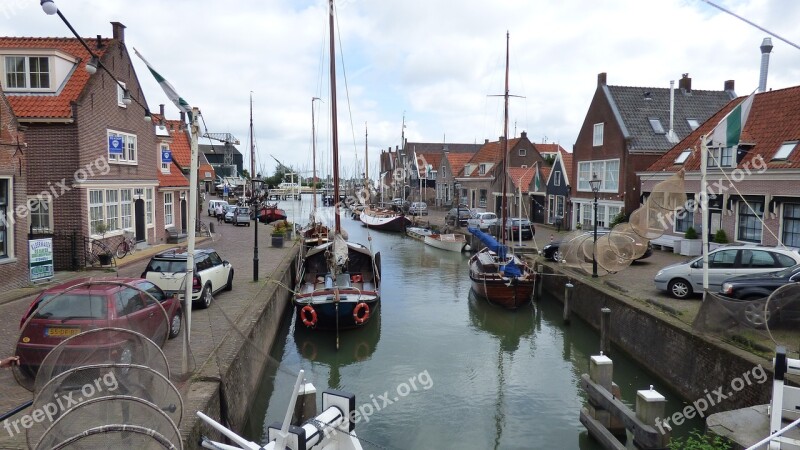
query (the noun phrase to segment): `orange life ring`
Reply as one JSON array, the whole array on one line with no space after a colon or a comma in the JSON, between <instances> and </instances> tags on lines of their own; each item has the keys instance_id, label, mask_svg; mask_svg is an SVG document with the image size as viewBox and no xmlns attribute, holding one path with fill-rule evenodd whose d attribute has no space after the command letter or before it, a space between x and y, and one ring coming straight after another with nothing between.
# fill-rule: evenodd
<instances>
[{"instance_id":1,"label":"orange life ring","mask_svg":"<svg viewBox=\"0 0 800 450\"><path fill-rule=\"evenodd\" d=\"M363 276L360 274L352 274L351 277L351 282L356 283L363 282Z\"/></svg>"},{"instance_id":2,"label":"orange life ring","mask_svg":"<svg viewBox=\"0 0 800 450\"><path fill-rule=\"evenodd\" d=\"M362 324L369 319L370 313L369 307L366 303L358 303L354 309L353 313L353 317L356 324Z\"/></svg>"},{"instance_id":3,"label":"orange life ring","mask_svg":"<svg viewBox=\"0 0 800 450\"><path fill-rule=\"evenodd\" d=\"M314 327L318 321L317 313L311 305L306 305L301 309L300 314L303 324L307 327Z\"/></svg>"}]
</instances>

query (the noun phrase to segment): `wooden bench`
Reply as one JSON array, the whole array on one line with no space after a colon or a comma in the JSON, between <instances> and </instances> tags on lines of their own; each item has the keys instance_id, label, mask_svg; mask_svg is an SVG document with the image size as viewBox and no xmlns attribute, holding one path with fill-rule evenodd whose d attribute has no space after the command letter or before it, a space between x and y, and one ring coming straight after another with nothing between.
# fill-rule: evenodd
<instances>
[{"instance_id":1,"label":"wooden bench","mask_svg":"<svg viewBox=\"0 0 800 450\"><path fill-rule=\"evenodd\" d=\"M657 246L662 250L666 247L673 249L675 246L675 241L683 239L682 237L670 235L662 235L661 237L651 240L650 242L654 247Z\"/></svg>"},{"instance_id":2,"label":"wooden bench","mask_svg":"<svg viewBox=\"0 0 800 450\"><path fill-rule=\"evenodd\" d=\"M188 237L186 233L179 233L175 227L169 227L165 229L167 233L167 243L178 244L176 243L181 243L186 241Z\"/></svg>"}]
</instances>

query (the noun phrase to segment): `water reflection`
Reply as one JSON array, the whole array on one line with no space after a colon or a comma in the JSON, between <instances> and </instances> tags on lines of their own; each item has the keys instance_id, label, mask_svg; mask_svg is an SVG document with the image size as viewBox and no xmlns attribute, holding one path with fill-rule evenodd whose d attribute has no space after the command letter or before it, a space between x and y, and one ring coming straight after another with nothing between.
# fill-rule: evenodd
<instances>
[{"instance_id":1,"label":"water reflection","mask_svg":"<svg viewBox=\"0 0 800 450\"><path fill-rule=\"evenodd\" d=\"M501 351L512 353L518 350L522 339L529 336L533 333L535 319L533 307L525 307L518 310L510 310L490 304L470 289L468 299L470 324L473 328L491 335L499 341Z\"/></svg>"}]
</instances>

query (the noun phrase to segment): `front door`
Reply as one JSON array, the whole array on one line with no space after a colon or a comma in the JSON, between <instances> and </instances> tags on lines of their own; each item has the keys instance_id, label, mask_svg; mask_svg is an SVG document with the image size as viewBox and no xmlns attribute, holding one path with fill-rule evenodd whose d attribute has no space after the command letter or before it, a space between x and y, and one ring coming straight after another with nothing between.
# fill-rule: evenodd
<instances>
[{"instance_id":1,"label":"front door","mask_svg":"<svg viewBox=\"0 0 800 450\"><path fill-rule=\"evenodd\" d=\"M544 200L544 196L538 195L531 196L532 202L531 200L532 221L535 223L544 223L546 215Z\"/></svg>"},{"instance_id":2,"label":"front door","mask_svg":"<svg viewBox=\"0 0 800 450\"><path fill-rule=\"evenodd\" d=\"M146 240L146 236L145 229L146 225L145 218L145 203L143 199L138 199L134 201L135 227L135 238L137 242L142 242Z\"/></svg>"}]
</instances>

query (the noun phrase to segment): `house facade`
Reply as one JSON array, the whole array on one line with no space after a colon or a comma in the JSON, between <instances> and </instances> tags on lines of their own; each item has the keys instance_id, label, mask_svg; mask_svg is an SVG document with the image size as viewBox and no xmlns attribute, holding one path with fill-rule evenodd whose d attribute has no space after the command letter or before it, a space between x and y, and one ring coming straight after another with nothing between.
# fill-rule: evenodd
<instances>
[{"instance_id":1,"label":"house facade","mask_svg":"<svg viewBox=\"0 0 800 450\"><path fill-rule=\"evenodd\" d=\"M800 130L800 86L755 94L739 143L730 147L709 147L707 176L709 215L708 224L703 224L700 209L695 207L700 203L700 140L703 135L708 135L733 108L744 101L744 96L733 100L679 143L645 171L640 172L643 190L648 196L657 184L681 171L684 173L684 189L690 202L661 221L667 234L682 237L690 226L700 233L706 230L712 238L720 229L724 231L729 242L780 245L800 248Z\"/></svg>"},{"instance_id":2,"label":"house facade","mask_svg":"<svg viewBox=\"0 0 800 450\"><path fill-rule=\"evenodd\" d=\"M23 129L17 121L4 93L0 89L0 154L0 278L2 282L0 286L10 289L27 285L29 281L28 256L28 235L31 230L50 226L40 221L49 219L48 211L39 210L36 196L29 197L27 185L27 145Z\"/></svg>"},{"instance_id":3,"label":"house facade","mask_svg":"<svg viewBox=\"0 0 800 450\"><path fill-rule=\"evenodd\" d=\"M106 71L99 70L91 76L84 68L91 55L75 38L0 38L0 53L3 63L3 78L10 86L7 91L8 100L20 123L27 126L28 192L52 192L52 197L36 200L48 212L47 227L41 227L36 233L65 235L74 234L80 237L79 249L85 244L84 239L106 239L110 245L119 240L125 230L134 230L137 241L155 243L163 240L164 228L156 226L159 146L152 123L146 120L144 109L145 100L124 41L124 25L115 21L112 25L113 38L99 38L87 42L101 62L123 85L118 85ZM56 269L59 270L59 253L75 253L75 249L60 245L55 240ZM108 229L101 233L101 223Z\"/></svg>"},{"instance_id":4,"label":"house facade","mask_svg":"<svg viewBox=\"0 0 800 450\"><path fill-rule=\"evenodd\" d=\"M462 154L472 156L480 149L481 145L477 144L443 143L405 142L405 148L411 158L412 164L409 173L409 187L414 194L414 199L418 198L420 186L425 189L426 194L422 201L428 202L429 206L448 206L452 204L454 178L452 171L444 173L443 165L447 154Z\"/></svg>"},{"instance_id":5,"label":"house facade","mask_svg":"<svg viewBox=\"0 0 800 450\"><path fill-rule=\"evenodd\" d=\"M156 215L157 227L164 229L173 228L185 234L188 228L187 217L187 204L189 193L189 181L179 165L178 160L186 161L191 158L190 142L185 125L178 121L164 121L156 127L156 134L159 140L159 149L160 161L158 177L159 183L158 193L159 211L164 213Z\"/></svg>"},{"instance_id":6,"label":"house facade","mask_svg":"<svg viewBox=\"0 0 800 450\"><path fill-rule=\"evenodd\" d=\"M439 171L439 179L437 196L441 198L442 205L446 207L453 207L459 205L466 205L467 200L467 196L466 192L456 180L456 176L463 171L465 165L474 155L474 153L452 153L447 151L441 161L441 165Z\"/></svg>"},{"instance_id":7,"label":"house facade","mask_svg":"<svg viewBox=\"0 0 800 450\"><path fill-rule=\"evenodd\" d=\"M677 89L667 88L616 86L608 85L606 73L600 73L597 78L597 87L573 150L573 167L569 177L573 182L571 227L593 225L593 208L594 194L589 183L595 174L601 181L598 195L598 227L608 226L616 215L623 212L627 215L639 207L641 200L640 179L636 174L650 166L675 145L735 97L733 81L725 81L723 91L693 90L687 73L679 81Z\"/></svg>"},{"instance_id":8,"label":"house facade","mask_svg":"<svg viewBox=\"0 0 800 450\"><path fill-rule=\"evenodd\" d=\"M555 155L549 175L546 180L546 199L543 204L545 212L542 223L546 223L564 227L570 223L571 195L570 175L572 171L572 154L561 148Z\"/></svg>"}]
</instances>

